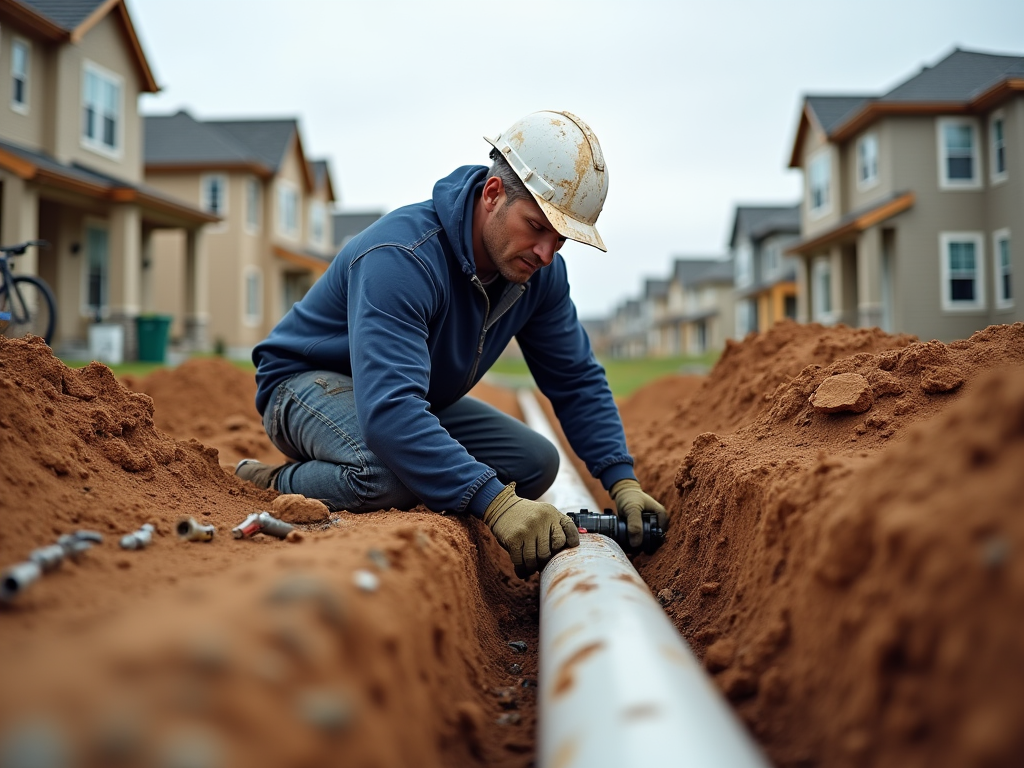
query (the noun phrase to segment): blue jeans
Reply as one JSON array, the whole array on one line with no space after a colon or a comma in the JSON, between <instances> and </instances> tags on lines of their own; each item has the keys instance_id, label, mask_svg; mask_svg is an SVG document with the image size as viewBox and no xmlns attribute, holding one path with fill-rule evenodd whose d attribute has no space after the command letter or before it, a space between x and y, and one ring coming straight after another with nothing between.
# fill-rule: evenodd
<instances>
[{"instance_id":1,"label":"blue jeans","mask_svg":"<svg viewBox=\"0 0 1024 768\"><path fill-rule=\"evenodd\" d=\"M330 371L312 371L292 376L277 387L264 414L264 427L275 446L296 463L287 464L276 477L276 489L283 493L295 493L322 500L330 509L362 512L393 508L408 509L420 503L417 497L365 443L358 421L351 377ZM560 464L555 446L521 422L474 398L465 397L435 414L444 428L478 461L494 469L501 483L517 482L516 494L534 500L551 486Z\"/></svg>"}]
</instances>

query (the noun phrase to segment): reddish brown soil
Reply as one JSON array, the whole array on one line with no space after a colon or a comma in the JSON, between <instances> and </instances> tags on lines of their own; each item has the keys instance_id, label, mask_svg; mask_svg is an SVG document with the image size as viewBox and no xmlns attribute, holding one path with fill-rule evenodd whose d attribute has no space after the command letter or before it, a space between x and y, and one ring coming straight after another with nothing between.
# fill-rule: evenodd
<instances>
[{"instance_id":1,"label":"reddish brown soil","mask_svg":"<svg viewBox=\"0 0 1024 768\"><path fill-rule=\"evenodd\" d=\"M629 432L638 463L666 502L674 521L664 546L653 556L639 558L639 570L775 762L780 765L881 766L1019 765L1024 748L1024 572L1024 472L1024 324L989 328L955 344L917 343L872 332L785 325L731 347L692 400L676 403L672 417ZM859 373L873 389L873 403L866 412L821 413L808 401L826 378Z\"/></svg>"}]
</instances>

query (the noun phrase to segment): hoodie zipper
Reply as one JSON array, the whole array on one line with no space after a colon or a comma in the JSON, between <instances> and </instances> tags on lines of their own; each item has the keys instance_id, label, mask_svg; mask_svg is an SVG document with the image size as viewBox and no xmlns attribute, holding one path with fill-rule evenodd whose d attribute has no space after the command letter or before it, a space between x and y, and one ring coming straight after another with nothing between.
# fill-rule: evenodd
<instances>
[{"instance_id":1,"label":"hoodie zipper","mask_svg":"<svg viewBox=\"0 0 1024 768\"><path fill-rule=\"evenodd\" d=\"M485 301L485 314L481 330L479 335L477 348L471 372L463 388L468 392L476 375L482 355L487 332L513 305L522 296L526 289L525 285L517 285L518 294L509 301L503 302L507 293L502 295L499 305L504 304L492 319L490 315L491 308L488 294L482 282L477 275L473 274L470 280L483 296Z\"/></svg>"}]
</instances>

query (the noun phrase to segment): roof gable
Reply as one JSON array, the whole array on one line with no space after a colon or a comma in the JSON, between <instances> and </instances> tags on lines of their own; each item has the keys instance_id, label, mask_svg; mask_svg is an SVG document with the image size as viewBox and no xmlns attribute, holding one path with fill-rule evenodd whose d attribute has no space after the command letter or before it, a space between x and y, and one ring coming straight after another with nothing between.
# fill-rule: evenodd
<instances>
[{"instance_id":1,"label":"roof gable","mask_svg":"<svg viewBox=\"0 0 1024 768\"><path fill-rule=\"evenodd\" d=\"M800 208L798 204L789 206L772 205L766 206L737 205L729 242L730 248L734 248L739 238L744 235L753 239L759 239L773 232L800 232Z\"/></svg>"},{"instance_id":2,"label":"roof gable","mask_svg":"<svg viewBox=\"0 0 1024 768\"><path fill-rule=\"evenodd\" d=\"M230 166L249 165L267 177L271 171L246 147L238 142L229 134L209 124L194 119L188 112L182 110L171 116L144 116L144 147L146 168L199 165Z\"/></svg>"}]
</instances>

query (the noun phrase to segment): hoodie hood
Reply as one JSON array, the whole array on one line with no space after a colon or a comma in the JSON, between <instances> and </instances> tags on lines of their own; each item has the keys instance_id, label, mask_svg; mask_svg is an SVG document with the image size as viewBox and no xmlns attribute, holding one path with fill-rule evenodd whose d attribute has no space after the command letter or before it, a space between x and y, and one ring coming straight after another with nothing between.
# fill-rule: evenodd
<instances>
[{"instance_id":1,"label":"hoodie hood","mask_svg":"<svg viewBox=\"0 0 1024 768\"><path fill-rule=\"evenodd\" d=\"M432 201L439 220L450 243L463 272L469 275L476 274L476 269L472 245L472 222L473 206L477 193L487 179L488 167L477 165L461 166L450 174L435 183L432 193Z\"/></svg>"}]
</instances>

